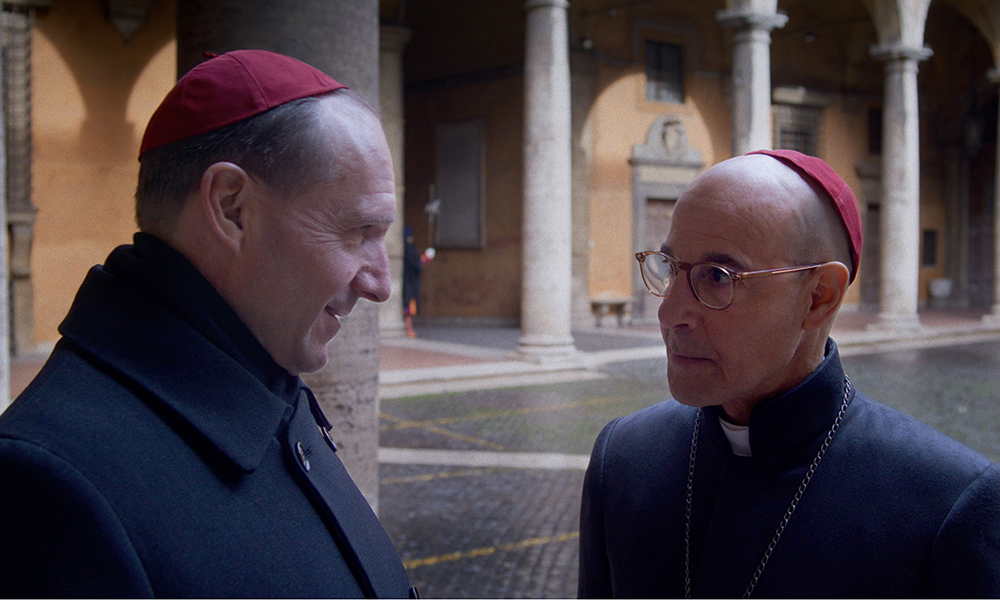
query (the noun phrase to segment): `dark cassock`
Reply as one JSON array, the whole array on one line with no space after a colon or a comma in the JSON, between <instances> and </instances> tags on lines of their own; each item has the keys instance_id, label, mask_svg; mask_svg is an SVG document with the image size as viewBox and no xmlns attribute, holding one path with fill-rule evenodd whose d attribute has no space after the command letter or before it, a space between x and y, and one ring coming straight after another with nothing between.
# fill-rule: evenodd
<instances>
[{"instance_id":1,"label":"dark cassock","mask_svg":"<svg viewBox=\"0 0 1000 600\"><path fill-rule=\"evenodd\" d=\"M407 596L410 590L403 566L385 531L337 457L325 420L310 390L277 364L213 287L182 255L152 235L138 233L134 245L114 249L105 264L90 270L60 330L62 337L38 377L0 418L0 596L328 597Z\"/></svg>"},{"instance_id":2,"label":"dark cassock","mask_svg":"<svg viewBox=\"0 0 1000 600\"><path fill-rule=\"evenodd\" d=\"M927 426L856 391L845 376L834 341L828 339L824 362L806 379L786 393L756 406L750 414L749 439L732 444L720 421L720 407L691 408L670 399L608 424L597 439L584 485L581 520L580 597L776 597L1000 597L1000 465Z\"/></svg>"}]
</instances>

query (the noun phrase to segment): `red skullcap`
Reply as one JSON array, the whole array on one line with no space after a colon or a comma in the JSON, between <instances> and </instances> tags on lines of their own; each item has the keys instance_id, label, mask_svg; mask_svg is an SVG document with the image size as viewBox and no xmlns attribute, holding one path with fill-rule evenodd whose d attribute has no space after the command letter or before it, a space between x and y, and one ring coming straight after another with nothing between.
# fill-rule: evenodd
<instances>
[{"instance_id":1,"label":"red skullcap","mask_svg":"<svg viewBox=\"0 0 1000 600\"><path fill-rule=\"evenodd\" d=\"M758 150L747 154L762 154L774 157L799 173L815 182L826 191L833 201L834 206L848 233L853 268L851 270L850 283L856 278L860 265L863 238L861 216L856 199L851 189L833 169L821 159L792 150Z\"/></svg>"},{"instance_id":2,"label":"red skullcap","mask_svg":"<svg viewBox=\"0 0 1000 600\"><path fill-rule=\"evenodd\" d=\"M210 59L196 66L183 76L166 96L149 121L140 148L140 156L150 149L218 129L259 114L285 103L298 99L322 94L346 87L319 70L291 57L262 50L237 50L219 56L209 55Z\"/></svg>"}]
</instances>

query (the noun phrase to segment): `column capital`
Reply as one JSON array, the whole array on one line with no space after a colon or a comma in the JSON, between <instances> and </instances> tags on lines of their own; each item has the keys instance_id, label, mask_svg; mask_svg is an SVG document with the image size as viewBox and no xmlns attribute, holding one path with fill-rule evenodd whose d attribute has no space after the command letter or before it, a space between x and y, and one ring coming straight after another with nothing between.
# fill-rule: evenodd
<instances>
[{"instance_id":1,"label":"column capital","mask_svg":"<svg viewBox=\"0 0 1000 600\"><path fill-rule=\"evenodd\" d=\"M769 31L776 28L782 28L788 22L788 15L777 13L757 13L748 11L736 10L721 10L716 13L716 21L722 26L740 29L745 28L761 29Z\"/></svg>"},{"instance_id":2,"label":"column capital","mask_svg":"<svg viewBox=\"0 0 1000 600\"><path fill-rule=\"evenodd\" d=\"M411 29L402 26L382 24L380 27L380 51L401 52L406 43L411 39Z\"/></svg>"},{"instance_id":3,"label":"column capital","mask_svg":"<svg viewBox=\"0 0 1000 600\"><path fill-rule=\"evenodd\" d=\"M870 56L875 60L891 61L905 59L917 61L921 61L929 59L933 54L932 48L926 47L917 47L907 46L897 43L875 45L869 51Z\"/></svg>"},{"instance_id":4,"label":"column capital","mask_svg":"<svg viewBox=\"0 0 1000 600\"><path fill-rule=\"evenodd\" d=\"M527 0L524 5L526 10L530 10L538 8L554 8L569 9L569 0Z\"/></svg>"}]
</instances>

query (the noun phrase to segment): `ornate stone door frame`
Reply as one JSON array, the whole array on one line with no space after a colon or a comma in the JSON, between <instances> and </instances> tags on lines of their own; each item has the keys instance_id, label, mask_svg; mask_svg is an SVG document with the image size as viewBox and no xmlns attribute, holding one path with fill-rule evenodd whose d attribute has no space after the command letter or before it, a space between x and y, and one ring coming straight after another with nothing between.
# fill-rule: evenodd
<instances>
[{"instance_id":1,"label":"ornate stone door frame","mask_svg":"<svg viewBox=\"0 0 1000 600\"><path fill-rule=\"evenodd\" d=\"M665 114L656 118L648 130L645 144L633 146L633 153L630 162L632 166L633 242L633 253L650 249L643 247L646 234L646 204L651 199L676 200L684 189L703 169L704 163L700 151L690 146L681 116L674 114ZM633 267L633 318L639 322L655 320L658 301L647 292L637 267Z\"/></svg>"}]
</instances>

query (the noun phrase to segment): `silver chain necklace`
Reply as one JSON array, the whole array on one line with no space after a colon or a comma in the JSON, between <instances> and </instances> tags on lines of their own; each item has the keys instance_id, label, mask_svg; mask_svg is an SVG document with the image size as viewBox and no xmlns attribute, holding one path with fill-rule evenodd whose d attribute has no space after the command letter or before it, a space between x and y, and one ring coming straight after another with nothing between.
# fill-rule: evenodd
<instances>
[{"instance_id":1,"label":"silver chain necklace","mask_svg":"<svg viewBox=\"0 0 1000 600\"><path fill-rule=\"evenodd\" d=\"M789 506L778 526L743 596L745 599L750 597L771 556L806 489L841 425L848 406L852 385L849 377L845 375L845 393L843 403L837 416L830 428L825 439L802 481ZM693 486L698 439L703 410L699 407L692 437L686 492L685 523L685 598L691 598L690 557L690 538Z\"/></svg>"}]
</instances>

